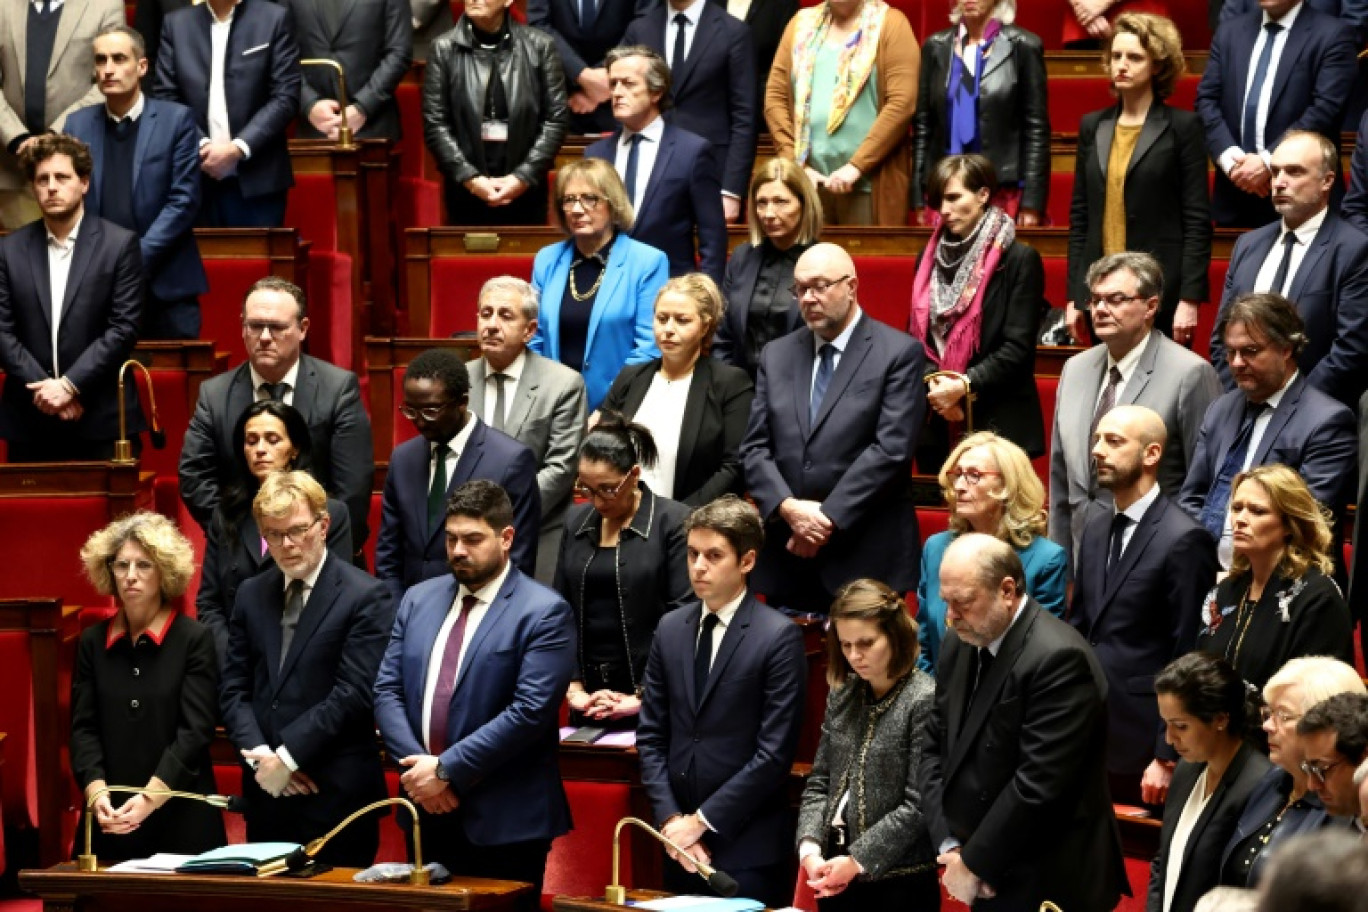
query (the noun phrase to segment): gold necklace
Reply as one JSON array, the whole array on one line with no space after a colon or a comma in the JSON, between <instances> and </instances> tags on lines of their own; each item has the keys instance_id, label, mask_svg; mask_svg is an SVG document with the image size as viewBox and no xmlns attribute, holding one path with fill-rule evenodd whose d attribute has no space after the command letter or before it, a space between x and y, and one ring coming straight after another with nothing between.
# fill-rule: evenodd
<instances>
[{"instance_id":1,"label":"gold necklace","mask_svg":"<svg viewBox=\"0 0 1368 912\"><path fill-rule=\"evenodd\" d=\"M582 302L594 296L601 286L606 270L606 265L605 263L596 280L588 292L581 294L578 290L576 284L574 265L572 265L569 278L569 286L572 297L575 301Z\"/></svg>"},{"instance_id":2,"label":"gold necklace","mask_svg":"<svg viewBox=\"0 0 1368 912\"><path fill-rule=\"evenodd\" d=\"M1257 607L1257 601L1251 606L1249 594L1247 591L1241 601L1236 617L1235 625L1238 631L1238 637L1232 637L1235 655L1231 656L1228 645L1226 656L1233 666L1238 667L1238 659L1242 646L1243 640L1252 622L1254 612Z\"/></svg>"}]
</instances>

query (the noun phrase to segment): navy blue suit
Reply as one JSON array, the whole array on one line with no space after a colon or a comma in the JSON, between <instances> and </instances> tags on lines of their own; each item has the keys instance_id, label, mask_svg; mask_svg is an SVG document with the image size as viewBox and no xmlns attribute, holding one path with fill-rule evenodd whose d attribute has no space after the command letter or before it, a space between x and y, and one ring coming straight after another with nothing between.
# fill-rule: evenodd
<instances>
[{"instance_id":1,"label":"navy blue suit","mask_svg":"<svg viewBox=\"0 0 1368 912\"><path fill-rule=\"evenodd\" d=\"M1272 415L1249 465L1284 464L1300 473L1311 493L1338 517L1342 516L1354 495L1357 475L1356 422L1352 410L1313 387L1304 375L1296 377ZM1199 521L1210 488L1238 434L1244 417L1247 399L1243 392L1235 389L1212 403L1205 415L1187 475L1178 498L1184 510Z\"/></svg>"},{"instance_id":2,"label":"navy blue suit","mask_svg":"<svg viewBox=\"0 0 1368 912\"><path fill-rule=\"evenodd\" d=\"M569 809L558 767L558 713L573 672L577 646L572 608L558 594L512 567L496 597L466 646L447 715L448 746L439 757L461 806L456 814L467 840L484 847L554 838L570 830ZM387 650L375 681L375 717L387 751L395 758L428 754L426 721L423 717L424 693L433 645L460 588L451 574L420 583L406 593L398 611ZM434 818L424 815L424 831Z\"/></svg>"},{"instance_id":3,"label":"navy blue suit","mask_svg":"<svg viewBox=\"0 0 1368 912\"><path fill-rule=\"evenodd\" d=\"M133 210L150 296L163 302L193 298L208 291L207 277L192 230L200 202L199 132L190 109L178 104L146 97L134 153L132 197ZM86 213L97 216L101 214L107 110L103 104L76 111L66 121L65 132L88 144L95 166L86 200Z\"/></svg>"},{"instance_id":4,"label":"navy blue suit","mask_svg":"<svg viewBox=\"0 0 1368 912\"><path fill-rule=\"evenodd\" d=\"M451 569L446 559L444 526L442 520L430 527L426 516L431 462L431 444L420 436L395 447L386 476L382 500L382 522L376 545L376 576L386 584L397 604L407 589L424 580L449 575ZM513 503L515 536L512 551L513 562L530 577L535 574L541 507L536 479L538 464L531 450L513 438L494 429L470 414L467 420L477 421L448 481L447 493L473 478L492 481L504 488Z\"/></svg>"},{"instance_id":5,"label":"navy blue suit","mask_svg":"<svg viewBox=\"0 0 1368 912\"><path fill-rule=\"evenodd\" d=\"M1306 7L1329 16L1335 17L1352 25L1357 33L1361 42L1368 26L1368 0L1306 0ZM1251 13L1260 11L1257 0L1224 0L1220 10L1219 22L1223 22Z\"/></svg>"},{"instance_id":6,"label":"navy blue suit","mask_svg":"<svg viewBox=\"0 0 1368 912\"><path fill-rule=\"evenodd\" d=\"M1268 74L1274 85L1264 131L1266 149L1273 150L1284 133L1294 128L1326 135L1338 149L1342 116L1357 74L1355 32L1339 20L1303 5L1287 36L1276 73ZM1256 40L1263 26L1261 10L1222 23L1211 40L1210 55L1198 88L1195 109L1204 122L1208 153L1214 162L1231 146L1240 146L1246 86ZM1256 227L1277 219L1270 200L1240 191L1218 167L1212 199L1212 216L1218 225L1234 227ZM1337 182L1335 194L1342 193L1342 182Z\"/></svg>"},{"instance_id":7,"label":"navy blue suit","mask_svg":"<svg viewBox=\"0 0 1368 912\"><path fill-rule=\"evenodd\" d=\"M743 200L747 197L755 151L755 137L760 119L758 110L754 50L750 28L716 3L703 3L691 46L680 70L671 74L671 110L666 113L666 120L707 140L713 145L715 162L721 166L721 188ZM670 62L673 50L665 46L668 19L673 19L673 10L663 2L635 20L627 29L622 44L650 46Z\"/></svg>"},{"instance_id":8,"label":"navy blue suit","mask_svg":"<svg viewBox=\"0 0 1368 912\"><path fill-rule=\"evenodd\" d=\"M1308 342L1297 361L1310 384L1353 408L1364 389L1364 379L1368 374L1368 237L1330 211L1288 286L1288 298L1294 302L1303 320ZM1211 359L1226 390L1235 388L1225 357L1224 344L1220 331L1221 315L1236 297L1255 290L1256 277L1268 253L1280 238L1282 221L1241 235L1232 252L1216 324L1210 343Z\"/></svg>"},{"instance_id":9,"label":"navy blue suit","mask_svg":"<svg viewBox=\"0 0 1368 912\"><path fill-rule=\"evenodd\" d=\"M382 583L330 553L306 602L282 664L282 617L285 600L286 577L275 564L240 585L229 625L229 644L220 683L221 704L225 727L237 750L285 747L299 768L319 786L317 794L272 798L257 785L251 771L244 766L243 779L249 841L304 841L322 835L362 805L386 796L386 787L374 735L371 686L383 655L395 609ZM379 840L378 819L374 816L352 826L324 849L322 858L332 864L367 867L372 863Z\"/></svg>"},{"instance_id":10,"label":"navy blue suit","mask_svg":"<svg viewBox=\"0 0 1368 912\"><path fill-rule=\"evenodd\" d=\"M1192 650L1197 635L1202 604L1218 573L1215 542L1208 531L1190 518L1162 492L1146 511L1110 574L1106 569L1112 522L1111 512L1095 514L1085 527L1076 560L1075 586L1068 621L1088 640L1106 676L1108 722L1107 771L1133 781L1133 794L1112 796L1121 801L1138 801L1141 774L1153 759L1177 760L1165 737L1155 698L1154 677L1170 661Z\"/></svg>"},{"instance_id":11,"label":"navy blue suit","mask_svg":"<svg viewBox=\"0 0 1368 912\"><path fill-rule=\"evenodd\" d=\"M816 358L813 332L805 326L768 344L762 353L748 428L740 449L748 488L767 524L765 544L751 580L756 591L768 594L771 604L825 612L836 589L859 576L881 579L897 591L913 591L919 582L920 536L908 482L918 434L925 415L924 350L917 340L862 314L836 367L814 423L810 418L810 392ZM792 532L777 511L787 497L819 501L836 530L813 559L798 558L785 549Z\"/></svg>"},{"instance_id":12,"label":"navy blue suit","mask_svg":"<svg viewBox=\"0 0 1368 912\"><path fill-rule=\"evenodd\" d=\"M727 229L722 209L719 170L708 140L672 124L666 124L644 195L635 205L635 224L630 234L634 239L664 252L669 260L671 277L702 270L721 286L728 249ZM617 145L621 130L588 146L585 157L606 159L610 164L615 162Z\"/></svg>"},{"instance_id":13,"label":"navy blue suit","mask_svg":"<svg viewBox=\"0 0 1368 912\"><path fill-rule=\"evenodd\" d=\"M298 49L286 7L264 0L241 0L235 9L227 44L224 78L228 119L232 137L244 141L251 150L250 157L238 162L235 176L246 204L258 198L271 198L271 204L261 201L262 208L275 204L294 182L285 132L299 111L302 79ZM201 138L208 138L208 112L211 70L211 10L205 4L169 13L163 22L153 94L159 98L179 102L192 109ZM211 188L206 185L206 199Z\"/></svg>"},{"instance_id":14,"label":"navy blue suit","mask_svg":"<svg viewBox=\"0 0 1368 912\"><path fill-rule=\"evenodd\" d=\"M564 68L568 91L572 93L578 89L578 79L583 69L603 67L607 52L620 44L628 26L633 19L647 10L655 0L592 0L596 10L593 20L586 25L580 21L581 0L528 0L526 7L528 24L551 35ZM596 134L610 131L615 127L609 103L604 102L590 115L571 114L571 129L578 134Z\"/></svg>"},{"instance_id":15,"label":"navy blue suit","mask_svg":"<svg viewBox=\"0 0 1368 912\"><path fill-rule=\"evenodd\" d=\"M788 618L747 594L729 623L714 656L704 694L696 694L694 659L704 605L698 602L671 611L660 620L648 657L637 736L642 781L658 825L672 816L700 811L714 831L702 837L715 865L741 880L742 894L776 907L788 899L772 895L754 895L745 872L783 864L792 853L795 826L788 808L786 785L802 721L807 671L801 630Z\"/></svg>"}]
</instances>

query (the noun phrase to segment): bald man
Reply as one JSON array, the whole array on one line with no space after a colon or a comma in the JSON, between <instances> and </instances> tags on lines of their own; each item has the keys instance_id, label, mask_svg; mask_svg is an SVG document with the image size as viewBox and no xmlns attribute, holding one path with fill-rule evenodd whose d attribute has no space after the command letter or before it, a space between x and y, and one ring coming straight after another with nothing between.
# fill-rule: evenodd
<instances>
[{"instance_id":1,"label":"bald man","mask_svg":"<svg viewBox=\"0 0 1368 912\"><path fill-rule=\"evenodd\" d=\"M1105 701L1108 686L1097 658L1079 635L1025 594L1023 565L1012 547L992 536L970 532L957 538L947 549L940 568L940 590L946 601L948 630L937 669L935 708L928 722L918 777L926 823L944 869L942 884L951 896L978 909L1017 912L1036 909L1047 899L1072 912L1101 912L1113 909L1122 890L1129 892L1102 761L1107 733Z\"/></svg>"},{"instance_id":2,"label":"bald man","mask_svg":"<svg viewBox=\"0 0 1368 912\"><path fill-rule=\"evenodd\" d=\"M1113 798L1124 803L1163 804L1177 756L1167 744L1153 689L1153 676L1171 660L1192 650L1197 635L1202 604L1218 573L1215 538L1159 489L1158 477L1168 434L1160 414L1144 406L1126 405L1114 408L1100 419L1091 448L1099 486L1113 493L1114 509L1094 516L1085 526L1076 561L1075 586L1069 620L1091 644L1107 675L1109 728L1107 766Z\"/></svg>"},{"instance_id":3,"label":"bald man","mask_svg":"<svg viewBox=\"0 0 1368 912\"><path fill-rule=\"evenodd\" d=\"M817 244L801 256L794 269L794 288L805 326L768 344L761 354L751 415L741 448L748 488L766 522L766 540L751 582L771 605L825 614L836 590L851 579L873 576L901 592L915 588L919 577L920 539L909 487L910 467L926 407L923 348L915 339L864 314L858 302L859 282L851 256L833 244Z\"/></svg>"}]
</instances>

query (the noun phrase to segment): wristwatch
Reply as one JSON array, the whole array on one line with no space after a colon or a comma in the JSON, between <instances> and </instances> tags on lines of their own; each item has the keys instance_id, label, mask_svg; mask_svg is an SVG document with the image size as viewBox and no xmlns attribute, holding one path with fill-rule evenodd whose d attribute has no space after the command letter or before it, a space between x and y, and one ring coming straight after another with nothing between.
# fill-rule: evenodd
<instances>
[{"instance_id":1,"label":"wristwatch","mask_svg":"<svg viewBox=\"0 0 1368 912\"><path fill-rule=\"evenodd\" d=\"M438 779L444 782L449 782L449 774L448 772L440 760L437 761L435 769L435 774Z\"/></svg>"}]
</instances>

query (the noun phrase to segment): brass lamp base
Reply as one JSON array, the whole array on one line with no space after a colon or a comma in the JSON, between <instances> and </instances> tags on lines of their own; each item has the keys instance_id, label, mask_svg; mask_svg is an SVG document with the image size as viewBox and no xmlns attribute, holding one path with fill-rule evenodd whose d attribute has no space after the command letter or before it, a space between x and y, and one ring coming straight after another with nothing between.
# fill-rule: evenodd
<instances>
[{"instance_id":1,"label":"brass lamp base","mask_svg":"<svg viewBox=\"0 0 1368 912\"><path fill-rule=\"evenodd\" d=\"M96 855L92 854L81 854L77 856L77 864L79 872L98 872L98 859Z\"/></svg>"},{"instance_id":2,"label":"brass lamp base","mask_svg":"<svg viewBox=\"0 0 1368 912\"><path fill-rule=\"evenodd\" d=\"M429 871L425 868L414 867L409 876L409 881L410 885L425 886L430 885L431 880Z\"/></svg>"},{"instance_id":3,"label":"brass lamp base","mask_svg":"<svg viewBox=\"0 0 1368 912\"><path fill-rule=\"evenodd\" d=\"M626 906L626 891L624 887L616 885L610 885L605 888L605 902L610 904Z\"/></svg>"},{"instance_id":4,"label":"brass lamp base","mask_svg":"<svg viewBox=\"0 0 1368 912\"><path fill-rule=\"evenodd\" d=\"M111 463L122 465L130 465L135 463L132 452L132 445L130 439L120 439L115 442L115 449Z\"/></svg>"}]
</instances>

